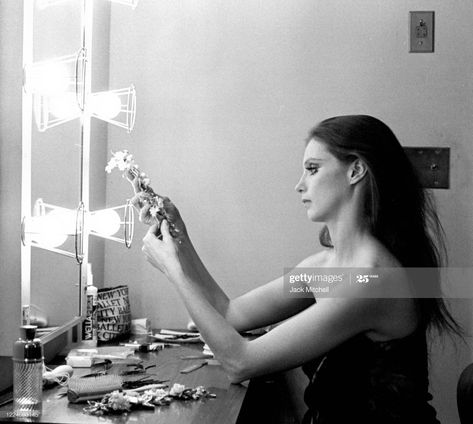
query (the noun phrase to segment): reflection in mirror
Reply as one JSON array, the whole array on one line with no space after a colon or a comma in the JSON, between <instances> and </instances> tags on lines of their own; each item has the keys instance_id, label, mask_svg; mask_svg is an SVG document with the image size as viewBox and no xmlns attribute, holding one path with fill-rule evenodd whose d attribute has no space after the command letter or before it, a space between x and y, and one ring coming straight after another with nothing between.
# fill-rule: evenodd
<instances>
[{"instance_id":1,"label":"reflection in mirror","mask_svg":"<svg viewBox=\"0 0 473 424\"><path fill-rule=\"evenodd\" d=\"M26 109L23 114L23 185L22 189L24 244L22 251L22 308L29 304L29 319L40 327L60 327L69 322L80 314L79 266L76 259L80 258L81 240L77 235L81 228L77 223L77 210L81 202L81 126L79 118L78 94L84 85L82 77L85 71L85 53L82 48L81 31L82 13L81 2L35 2L25 1L25 28L24 46L25 52L24 85Z\"/></svg>"},{"instance_id":2,"label":"reflection in mirror","mask_svg":"<svg viewBox=\"0 0 473 424\"><path fill-rule=\"evenodd\" d=\"M80 316L84 314L84 288L88 278L84 270L91 268L96 278L94 282L100 287L103 279L104 239L116 241L130 247L133 234L133 208L124 200L120 204L107 205L104 169L107 156L107 132L110 123L131 133L134 125L136 109L136 94L134 85L127 82L109 87L109 38L111 2L46 0L42 1L25 0L23 144L22 211L22 296L23 318L41 326L69 328L77 324ZM117 2L135 8L137 0L121 0Z\"/></svg>"},{"instance_id":3,"label":"reflection in mirror","mask_svg":"<svg viewBox=\"0 0 473 424\"><path fill-rule=\"evenodd\" d=\"M31 188L31 202L33 206L33 213L45 215L48 220L41 222L42 234L35 236L37 242L47 248L54 248L69 253L67 256L33 246L31 252L31 303L37 306L47 315L49 328L59 326L79 315L79 268L76 258L77 239L75 235L77 224L77 209L80 202L80 165L81 161L80 134L80 122L75 120L40 133L34 126L32 131L31 162L32 183ZM47 207L54 204L57 208ZM43 202L42 211L40 198Z\"/></svg>"}]
</instances>

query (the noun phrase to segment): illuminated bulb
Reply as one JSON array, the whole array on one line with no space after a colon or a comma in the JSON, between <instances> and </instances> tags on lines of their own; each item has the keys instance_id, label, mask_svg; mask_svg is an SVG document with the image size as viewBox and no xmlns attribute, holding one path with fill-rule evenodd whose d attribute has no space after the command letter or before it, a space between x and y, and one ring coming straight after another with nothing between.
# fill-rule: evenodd
<instances>
[{"instance_id":1,"label":"illuminated bulb","mask_svg":"<svg viewBox=\"0 0 473 424\"><path fill-rule=\"evenodd\" d=\"M68 235L75 233L75 212L71 211L55 210L48 214L43 216L36 216L32 217L30 223L26 229L28 233L31 233L31 240L45 247L57 247L63 244L67 239Z\"/></svg>"},{"instance_id":2,"label":"illuminated bulb","mask_svg":"<svg viewBox=\"0 0 473 424\"><path fill-rule=\"evenodd\" d=\"M49 98L49 112L59 119L65 119L75 117L80 114L80 110L77 103L75 93L66 93L59 96L54 96Z\"/></svg>"},{"instance_id":3,"label":"illuminated bulb","mask_svg":"<svg viewBox=\"0 0 473 424\"><path fill-rule=\"evenodd\" d=\"M121 224L121 219L119 215L115 210L111 209L94 212L90 215L90 227L91 231L95 232L101 235L110 236L116 233L120 230Z\"/></svg>"},{"instance_id":4,"label":"illuminated bulb","mask_svg":"<svg viewBox=\"0 0 473 424\"><path fill-rule=\"evenodd\" d=\"M28 234L31 241L43 246L48 247L56 247L61 245L67 240L67 235L63 234L60 234L54 224L54 220L53 220L48 216L40 216L38 217L31 217L26 228Z\"/></svg>"},{"instance_id":5,"label":"illuminated bulb","mask_svg":"<svg viewBox=\"0 0 473 424\"><path fill-rule=\"evenodd\" d=\"M68 90L69 83L65 67L57 64L45 64L38 67L31 72L31 90L34 92L51 95L64 93Z\"/></svg>"},{"instance_id":6,"label":"illuminated bulb","mask_svg":"<svg viewBox=\"0 0 473 424\"><path fill-rule=\"evenodd\" d=\"M113 93L104 92L106 93L99 93L92 96L91 101L91 109L93 113L103 119L112 119L116 117L121 111L121 104L120 97Z\"/></svg>"}]
</instances>

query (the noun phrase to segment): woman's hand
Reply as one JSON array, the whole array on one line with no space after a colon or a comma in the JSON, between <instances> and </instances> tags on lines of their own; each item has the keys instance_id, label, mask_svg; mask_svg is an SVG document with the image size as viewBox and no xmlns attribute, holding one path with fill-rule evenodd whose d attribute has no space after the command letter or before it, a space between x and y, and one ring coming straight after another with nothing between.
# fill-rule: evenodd
<instances>
[{"instance_id":1,"label":"woman's hand","mask_svg":"<svg viewBox=\"0 0 473 424\"><path fill-rule=\"evenodd\" d=\"M143 239L143 245L142 249L149 263L169 277L180 271L182 269L179 259L179 251L180 241L172 237L169 231L169 223L164 219L161 223L160 230L161 228L162 240L156 236L156 232L158 229L158 224L154 224L152 225Z\"/></svg>"},{"instance_id":2,"label":"woman's hand","mask_svg":"<svg viewBox=\"0 0 473 424\"><path fill-rule=\"evenodd\" d=\"M184 223L177 208L168 197L157 195L149 185L149 180L144 174L128 171L125 175L132 185L134 190L135 196L131 199L131 203L139 210L139 220L148 225L158 224L156 230L159 235L161 222L166 219L169 225L169 229L172 236L182 242L187 236L187 231Z\"/></svg>"}]
</instances>

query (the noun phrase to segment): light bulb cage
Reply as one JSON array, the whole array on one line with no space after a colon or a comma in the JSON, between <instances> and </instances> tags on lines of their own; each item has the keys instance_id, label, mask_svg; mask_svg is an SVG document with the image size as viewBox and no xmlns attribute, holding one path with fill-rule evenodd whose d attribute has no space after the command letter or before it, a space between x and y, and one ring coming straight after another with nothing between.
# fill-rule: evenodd
<instances>
[{"instance_id":1,"label":"light bulb cage","mask_svg":"<svg viewBox=\"0 0 473 424\"><path fill-rule=\"evenodd\" d=\"M134 232L134 209L132 204L130 200L127 200L127 204L119 206L95 211L88 213L92 216L95 214L109 210L114 211L121 211L121 215L119 214L121 218L120 222L120 226L123 227L123 231L124 237L122 238L102 233L100 231L93 228L89 228L90 234L99 237L117 242L123 244L128 248L131 248Z\"/></svg>"},{"instance_id":2,"label":"light bulb cage","mask_svg":"<svg viewBox=\"0 0 473 424\"><path fill-rule=\"evenodd\" d=\"M24 67L24 92L33 94L33 99L34 113L36 125L39 131L43 132L48 129L78 118L84 109L85 99L85 80L87 69L87 54L85 49L81 48L75 55L71 55L47 61L33 63ZM34 84L35 76L42 73L45 74L45 70L61 66L65 66L68 74L65 78L64 89L56 92L50 92L46 89L42 89ZM56 108L61 100L65 103L62 106L69 108L69 112L62 116L56 116L53 105L56 101Z\"/></svg>"},{"instance_id":3,"label":"light bulb cage","mask_svg":"<svg viewBox=\"0 0 473 424\"><path fill-rule=\"evenodd\" d=\"M85 48L80 48L77 53L46 60L26 64L23 69L23 88L26 94L38 94L49 95L67 92L78 92L83 91L86 68L87 56ZM49 84L43 80L51 77L55 78Z\"/></svg>"},{"instance_id":4,"label":"light bulb cage","mask_svg":"<svg viewBox=\"0 0 473 424\"><path fill-rule=\"evenodd\" d=\"M136 113L136 91L134 86L132 83L129 87L120 89L98 92L91 94L91 103L93 104L95 100L99 100L101 96L105 95L116 96L120 104L120 105L117 115L113 118L105 116L98 111L91 108L91 116L120 127L126 129L129 134L134 128Z\"/></svg>"},{"instance_id":5,"label":"light bulb cage","mask_svg":"<svg viewBox=\"0 0 473 424\"><path fill-rule=\"evenodd\" d=\"M77 263L81 265L83 258L84 216L84 204L81 202L76 210L74 226L74 231L61 233L67 237L70 236L74 236L74 245L75 251L72 253L63 249L58 248L45 245L34 240L26 241L26 234L46 234L46 232L28 230L28 221L32 218L39 218L48 216L49 213L53 211L61 211L68 214L72 214L73 210L46 203L45 204L41 198L36 201L34 206L33 215L29 217L23 216L21 224L21 241L24 247L25 246L29 245L56 253L72 258L76 259Z\"/></svg>"},{"instance_id":6,"label":"light bulb cage","mask_svg":"<svg viewBox=\"0 0 473 424\"><path fill-rule=\"evenodd\" d=\"M33 103L35 120L38 131L43 132L54 127L78 118L81 113L81 109L75 99L68 98L65 96L59 96L55 97L40 95L34 95L34 99ZM58 117L54 115L52 103L59 100L62 97L67 106L67 102L71 110L76 109L75 113L66 114L64 117Z\"/></svg>"}]
</instances>

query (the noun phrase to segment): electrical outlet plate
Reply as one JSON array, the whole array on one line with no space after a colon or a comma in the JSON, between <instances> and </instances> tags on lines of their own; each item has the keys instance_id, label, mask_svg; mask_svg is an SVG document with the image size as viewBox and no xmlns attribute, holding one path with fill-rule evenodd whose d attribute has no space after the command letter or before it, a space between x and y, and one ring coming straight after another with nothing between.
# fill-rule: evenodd
<instances>
[{"instance_id":1,"label":"electrical outlet plate","mask_svg":"<svg viewBox=\"0 0 473 424\"><path fill-rule=\"evenodd\" d=\"M434 11L410 11L410 53L430 53L434 52Z\"/></svg>"}]
</instances>

